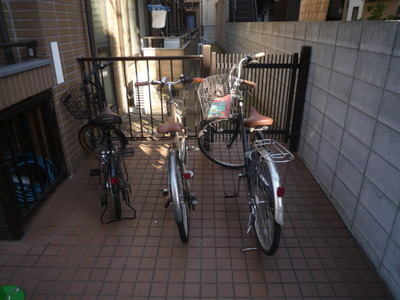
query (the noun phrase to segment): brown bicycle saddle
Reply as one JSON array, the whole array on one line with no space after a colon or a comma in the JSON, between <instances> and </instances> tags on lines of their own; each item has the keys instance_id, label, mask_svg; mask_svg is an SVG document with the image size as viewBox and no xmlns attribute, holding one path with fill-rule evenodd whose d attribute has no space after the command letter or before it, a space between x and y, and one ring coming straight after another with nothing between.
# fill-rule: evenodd
<instances>
[{"instance_id":1,"label":"brown bicycle saddle","mask_svg":"<svg viewBox=\"0 0 400 300\"><path fill-rule=\"evenodd\" d=\"M184 126L180 123L172 120L171 118L167 118L166 122L157 127L157 132L162 134L170 132L178 132L182 130Z\"/></svg>"},{"instance_id":2,"label":"brown bicycle saddle","mask_svg":"<svg viewBox=\"0 0 400 300\"><path fill-rule=\"evenodd\" d=\"M251 108L250 109L250 116L243 121L243 125L247 127L267 126L272 125L273 123L273 119L269 117L262 115L253 107Z\"/></svg>"}]
</instances>

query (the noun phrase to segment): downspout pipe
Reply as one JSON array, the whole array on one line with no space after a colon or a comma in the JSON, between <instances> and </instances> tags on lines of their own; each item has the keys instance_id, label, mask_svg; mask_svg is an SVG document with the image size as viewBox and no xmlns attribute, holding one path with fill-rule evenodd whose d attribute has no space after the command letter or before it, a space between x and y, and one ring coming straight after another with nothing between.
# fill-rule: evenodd
<instances>
[{"instance_id":1,"label":"downspout pipe","mask_svg":"<svg viewBox=\"0 0 400 300\"><path fill-rule=\"evenodd\" d=\"M96 57L98 56L96 44L95 39L94 29L93 26L92 9L90 0L86 0L84 1L85 7L85 12L89 39L90 53L92 57Z\"/></svg>"}]
</instances>

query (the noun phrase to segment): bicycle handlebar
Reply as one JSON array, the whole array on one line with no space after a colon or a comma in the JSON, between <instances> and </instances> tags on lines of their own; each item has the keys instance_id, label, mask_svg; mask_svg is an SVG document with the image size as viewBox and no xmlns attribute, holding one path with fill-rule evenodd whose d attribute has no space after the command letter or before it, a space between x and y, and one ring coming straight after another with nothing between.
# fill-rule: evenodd
<instances>
[{"instance_id":1,"label":"bicycle handlebar","mask_svg":"<svg viewBox=\"0 0 400 300\"><path fill-rule=\"evenodd\" d=\"M241 77L241 72L244 64L252 63L255 59L260 58L265 56L265 52L261 52L259 53L253 55L251 54L246 55L245 57L240 60L240 62L231 69L230 74L230 76L237 67L237 79L235 85L246 85L255 88L257 83L239 78Z\"/></svg>"},{"instance_id":2,"label":"bicycle handlebar","mask_svg":"<svg viewBox=\"0 0 400 300\"><path fill-rule=\"evenodd\" d=\"M256 54L250 54L246 55L246 57L244 59L244 63L249 63L254 60L258 58L264 57L265 55L264 51Z\"/></svg>"},{"instance_id":3,"label":"bicycle handlebar","mask_svg":"<svg viewBox=\"0 0 400 300\"><path fill-rule=\"evenodd\" d=\"M113 64L113 61L109 61L107 62L101 63L94 65L92 71L91 71L86 75L83 76L83 81L84 83L88 83L93 74L95 74L97 71L102 70L109 66Z\"/></svg>"}]
</instances>

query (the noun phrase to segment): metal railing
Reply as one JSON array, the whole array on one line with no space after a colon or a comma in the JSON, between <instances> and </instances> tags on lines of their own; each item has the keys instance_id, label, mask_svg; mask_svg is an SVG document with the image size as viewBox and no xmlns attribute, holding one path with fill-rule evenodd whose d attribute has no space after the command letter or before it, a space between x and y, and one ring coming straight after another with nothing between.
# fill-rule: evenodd
<instances>
[{"instance_id":1,"label":"metal railing","mask_svg":"<svg viewBox=\"0 0 400 300\"><path fill-rule=\"evenodd\" d=\"M121 115L123 119L122 129L128 138L145 138L155 135L157 126L164 121L167 114L164 99L163 92L152 86L134 88L134 82L139 81L147 81L159 79L165 76L170 80L176 80L183 74L186 76L199 77L203 75L202 71L203 67L203 57L200 55L184 55L186 56L138 57L113 57L91 58L78 58L83 72L88 72L92 67L93 62L108 61L114 61L114 79L117 83L116 86L121 86L120 91L116 91L116 99L107 99L108 105ZM196 106L195 90L193 89L193 95L187 103L188 115L195 115L194 111L198 110ZM106 91L106 94L111 95L112 93Z\"/></svg>"},{"instance_id":2,"label":"metal railing","mask_svg":"<svg viewBox=\"0 0 400 300\"><path fill-rule=\"evenodd\" d=\"M122 63L118 68L123 80L125 99L119 99L116 110L124 118L122 129L129 138L144 138L155 135L157 126L165 120L166 112L163 92L154 87L150 86L134 88L134 82L160 79L165 75L168 79L177 80L181 74L194 77L207 76L210 69L212 74L227 73L232 65L238 62L243 54L224 54L218 55L214 53L207 59L208 55L176 56L164 57L120 57L82 58L78 59L84 71L90 68L93 61L107 61L111 60ZM289 143L290 150L296 151L298 146L302 114L304 103L311 49L310 47L303 47L301 54L296 53L291 55L269 55L256 64L247 66L242 77L257 83L257 89L250 91L254 95L245 95L246 110L254 106L260 113L274 118L274 124L270 129L269 133L274 135L275 139ZM186 105L186 125L190 130L188 135L197 136L197 126L202 117L195 90L196 86L192 86L192 90L176 90L177 97L184 94L187 100Z\"/></svg>"},{"instance_id":3,"label":"metal railing","mask_svg":"<svg viewBox=\"0 0 400 300\"><path fill-rule=\"evenodd\" d=\"M0 164L4 178L1 182L1 191L7 191L0 198L0 207L7 208L6 216L14 215L17 219L13 220L11 227L17 232L21 221L29 215L32 211L66 175L60 139L54 109L52 105L52 92L48 90L1 111L0 116L0 137L2 142L0 148ZM18 234L13 237L18 239Z\"/></svg>"},{"instance_id":4,"label":"metal railing","mask_svg":"<svg viewBox=\"0 0 400 300\"><path fill-rule=\"evenodd\" d=\"M185 44L191 40L199 33L199 29L198 28L194 30L189 31L191 32L181 33L171 34L167 36L148 36L142 37L142 39L143 47L148 48L182 48Z\"/></svg>"}]
</instances>

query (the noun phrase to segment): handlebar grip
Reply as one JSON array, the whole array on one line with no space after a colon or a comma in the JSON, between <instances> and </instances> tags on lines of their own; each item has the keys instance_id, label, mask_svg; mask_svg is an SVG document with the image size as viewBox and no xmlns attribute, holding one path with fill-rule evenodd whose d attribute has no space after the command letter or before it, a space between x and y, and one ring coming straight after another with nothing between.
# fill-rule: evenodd
<instances>
[{"instance_id":1,"label":"handlebar grip","mask_svg":"<svg viewBox=\"0 0 400 300\"><path fill-rule=\"evenodd\" d=\"M249 86L253 88L256 88L257 84L254 82L246 80L242 80L241 83L245 85Z\"/></svg>"},{"instance_id":2,"label":"handlebar grip","mask_svg":"<svg viewBox=\"0 0 400 300\"><path fill-rule=\"evenodd\" d=\"M260 58L265 56L265 53L264 52L261 52L256 54L255 53L254 58Z\"/></svg>"},{"instance_id":3,"label":"handlebar grip","mask_svg":"<svg viewBox=\"0 0 400 300\"><path fill-rule=\"evenodd\" d=\"M199 83L203 82L203 78L191 77L186 77L182 74L180 78L181 82L184 83L193 83L191 82Z\"/></svg>"},{"instance_id":4,"label":"handlebar grip","mask_svg":"<svg viewBox=\"0 0 400 300\"><path fill-rule=\"evenodd\" d=\"M196 78L192 78L192 82L198 83L202 83L204 79L203 78L195 77Z\"/></svg>"},{"instance_id":5,"label":"handlebar grip","mask_svg":"<svg viewBox=\"0 0 400 300\"><path fill-rule=\"evenodd\" d=\"M152 82L148 81L145 81L141 82L135 82L135 87L141 86L145 86L150 84Z\"/></svg>"}]
</instances>

